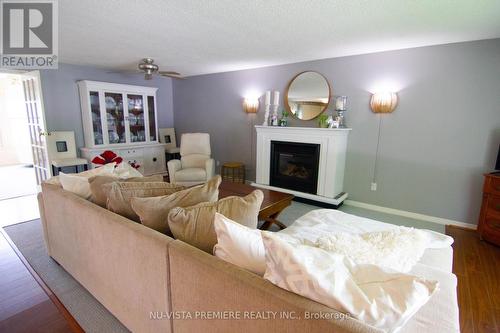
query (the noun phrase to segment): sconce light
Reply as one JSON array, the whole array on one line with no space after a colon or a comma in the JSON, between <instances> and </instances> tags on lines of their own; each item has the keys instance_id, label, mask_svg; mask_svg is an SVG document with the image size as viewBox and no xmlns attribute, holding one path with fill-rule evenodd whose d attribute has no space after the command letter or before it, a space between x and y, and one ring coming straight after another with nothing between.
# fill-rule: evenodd
<instances>
[{"instance_id":1,"label":"sconce light","mask_svg":"<svg viewBox=\"0 0 500 333\"><path fill-rule=\"evenodd\" d=\"M256 98L245 98L243 102L243 108L246 113L257 113L259 108L259 100Z\"/></svg>"},{"instance_id":2,"label":"sconce light","mask_svg":"<svg viewBox=\"0 0 500 333\"><path fill-rule=\"evenodd\" d=\"M370 107L374 113L389 113L393 112L396 107L398 102L398 98L396 93L392 92L382 92L380 93L376 93L372 95L370 102Z\"/></svg>"}]
</instances>

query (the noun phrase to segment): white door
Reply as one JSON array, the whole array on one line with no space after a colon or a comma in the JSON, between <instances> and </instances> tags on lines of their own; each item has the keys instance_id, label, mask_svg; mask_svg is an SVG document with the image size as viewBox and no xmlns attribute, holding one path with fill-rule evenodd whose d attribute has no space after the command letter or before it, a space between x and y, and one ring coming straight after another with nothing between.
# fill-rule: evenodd
<instances>
[{"instance_id":1,"label":"white door","mask_svg":"<svg viewBox=\"0 0 500 333\"><path fill-rule=\"evenodd\" d=\"M37 185L39 186L41 182L47 179L51 176L51 170L48 158L47 145L47 136L51 134L47 132L43 106L43 101L40 78L39 71L35 71L22 74L22 78L25 104L28 122L33 158L33 163L36 176Z\"/></svg>"}]
</instances>

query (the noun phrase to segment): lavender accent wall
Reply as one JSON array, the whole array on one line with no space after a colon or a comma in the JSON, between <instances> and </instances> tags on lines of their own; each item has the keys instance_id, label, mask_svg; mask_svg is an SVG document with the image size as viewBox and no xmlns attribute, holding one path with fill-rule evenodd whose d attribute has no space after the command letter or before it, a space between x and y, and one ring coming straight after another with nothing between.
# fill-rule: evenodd
<instances>
[{"instance_id":1,"label":"lavender accent wall","mask_svg":"<svg viewBox=\"0 0 500 333\"><path fill-rule=\"evenodd\" d=\"M142 75L110 73L105 69L101 69L93 67L64 64L59 64L59 69L55 70L41 70L41 79L45 110L45 114L48 130L53 131L75 131L76 143L78 147L84 147L84 139L79 94L78 88L76 82L80 80L89 80L111 82L115 83L157 87L157 97L158 117L159 127L173 127L173 113L172 80L169 78L163 78L157 77L149 81L144 80Z\"/></svg>"},{"instance_id":2,"label":"lavender accent wall","mask_svg":"<svg viewBox=\"0 0 500 333\"><path fill-rule=\"evenodd\" d=\"M173 84L175 126L179 139L181 133L201 131L211 133L213 156L220 162L233 160L245 162L248 169L248 179L254 179L255 143L254 124L261 124L264 116L262 108L256 116L245 114L242 109L242 97L254 93L260 95L267 90L278 90L283 93L290 79L299 72L313 70L320 71L329 81L335 95L348 95L347 124L353 128L349 139L344 189L349 192L350 199L372 204L476 224L481 200L482 173L492 170L500 139L500 39L444 45L322 60L248 70L191 77L185 80L175 80ZM371 92L385 86L398 92L400 103L393 114L383 116L377 177L378 191L370 191L376 146L379 117L371 112L368 106ZM317 126L315 121L303 122L293 119L291 126Z\"/></svg>"}]
</instances>

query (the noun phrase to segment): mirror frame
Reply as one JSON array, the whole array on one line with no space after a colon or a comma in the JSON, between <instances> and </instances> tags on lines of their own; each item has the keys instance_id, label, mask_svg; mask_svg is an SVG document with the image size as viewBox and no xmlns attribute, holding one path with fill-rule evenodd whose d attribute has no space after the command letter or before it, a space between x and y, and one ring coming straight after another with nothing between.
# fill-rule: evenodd
<instances>
[{"instance_id":1,"label":"mirror frame","mask_svg":"<svg viewBox=\"0 0 500 333\"><path fill-rule=\"evenodd\" d=\"M316 71L310 70L306 70L295 75L289 82L286 88L284 96L285 107L289 114L293 115L293 117L299 120L304 121L308 121L313 120L318 117L327 110L330 104L332 96L333 96L331 87L329 82L327 78L322 74ZM319 75L326 81L328 88L329 92L328 93L328 101L322 111L317 114L316 116L312 118L307 120L298 118L291 110L288 101L288 95L290 87L294 80L299 76L305 73L309 73L310 72L316 73Z\"/></svg>"}]
</instances>

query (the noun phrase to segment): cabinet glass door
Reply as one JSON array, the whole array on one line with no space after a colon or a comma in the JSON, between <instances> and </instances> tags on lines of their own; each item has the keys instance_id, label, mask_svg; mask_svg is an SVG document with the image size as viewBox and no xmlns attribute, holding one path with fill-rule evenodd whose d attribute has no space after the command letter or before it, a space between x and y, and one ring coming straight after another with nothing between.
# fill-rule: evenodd
<instances>
[{"instance_id":1,"label":"cabinet glass door","mask_svg":"<svg viewBox=\"0 0 500 333\"><path fill-rule=\"evenodd\" d=\"M148 113L149 127L149 137L150 135L149 141L156 141L157 139L156 129L155 108L155 104L154 97L152 96L147 96Z\"/></svg>"},{"instance_id":2,"label":"cabinet glass door","mask_svg":"<svg viewBox=\"0 0 500 333\"><path fill-rule=\"evenodd\" d=\"M102 125L102 120L100 108L99 95L98 91L89 91L90 100L91 114L92 120L93 136L95 145L100 145L104 144L103 132Z\"/></svg>"},{"instance_id":3,"label":"cabinet glass door","mask_svg":"<svg viewBox=\"0 0 500 333\"><path fill-rule=\"evenodd\" d=\"M125 143L126 141L126 135L124 117L123 99L123 95L119 93L105 93L106 112L107 122L108 138L110 144Z\"/></svg>"},{"instance_id":4,"label":"cabinet glass door","mask_svg":"<svg viewBox=\"0 0 500 333\"><path fill-rule=\"evenodd\" d=\"M128 106L128 117L130 133L130 142L142 142L146 141L145 126L145 120L143 95L137 95L127 94Z\"/></svg>"}]
</instances>

